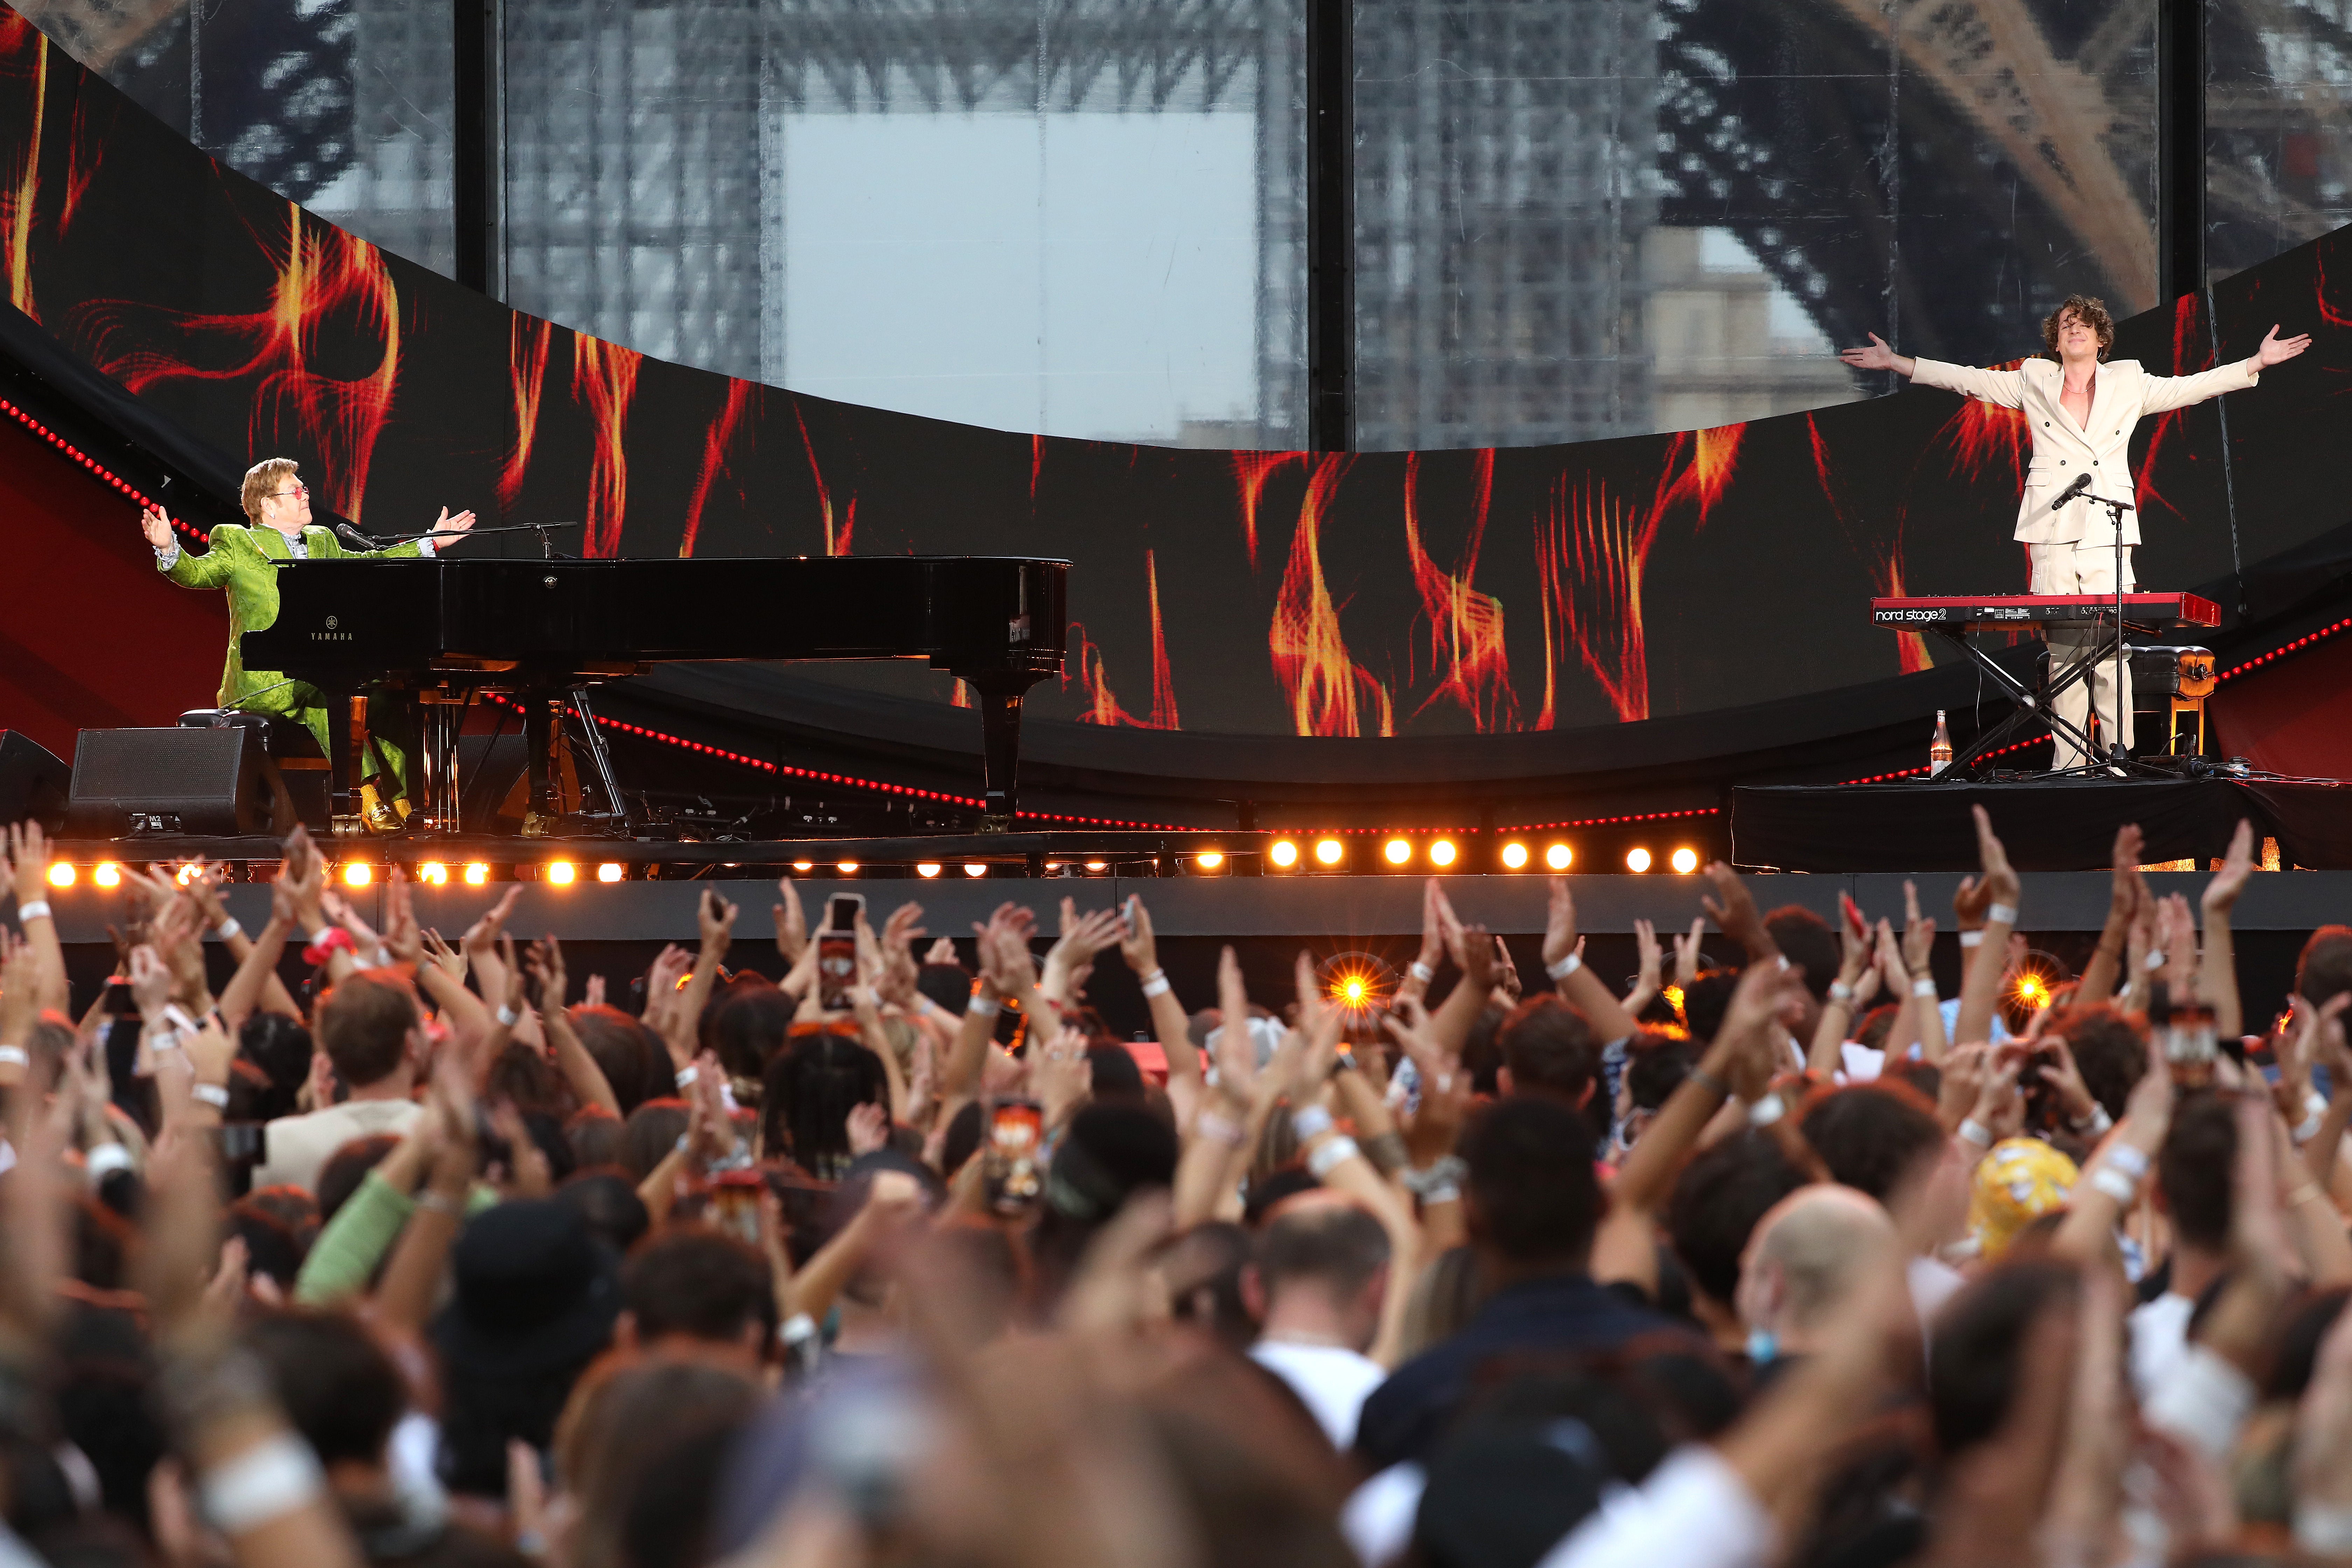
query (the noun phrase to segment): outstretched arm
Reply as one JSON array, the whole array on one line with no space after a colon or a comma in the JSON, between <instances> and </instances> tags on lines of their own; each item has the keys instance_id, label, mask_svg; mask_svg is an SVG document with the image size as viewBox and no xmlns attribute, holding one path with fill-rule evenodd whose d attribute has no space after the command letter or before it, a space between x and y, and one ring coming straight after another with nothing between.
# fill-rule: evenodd
<instances>
[{"instance_id":1,"label":"outstretched arm","mask_svg":"<svg viewBox=\"0 0 2352 1568\"><path fill-rule=\"evenodd\" d=\"M229 577L229 557L223 546L223 535L216 530L210 539L205 555L192 556L182 550L167 514L159 505L143 509L141 521L142 533L155 552L157 568L179 585L199 588L225 586Z\"/></svg>"},{"instance_id":2,"label":"outstretched arm","mask_svg":"<svg viewBox=\"0 0 2352 1568\"><path fill-rule=\"evenodd\" d=\"M1838 357L1851 367L1867 371L1894 371L1907 378L1915 374L1917 363L1914 359L1896 353L1884 340L1870 332L1870 346L1840 351Z\"/></svg>"},{"instance_id":3,"label":"outstretched arm","mask_svg":"<svg viewBox=\"0 0 2352 1568\"><path fill-rule=\"evenodd\" d=\"M2282 340L2274 323L2252 355L2204 372L2182 376L2147 376L2145 381L2141 411L2143 415L2161 413L2254 385L2263 369L2284 363L2306 351L2312 341L2307 333Z\"/></svg>"}]
</instances>

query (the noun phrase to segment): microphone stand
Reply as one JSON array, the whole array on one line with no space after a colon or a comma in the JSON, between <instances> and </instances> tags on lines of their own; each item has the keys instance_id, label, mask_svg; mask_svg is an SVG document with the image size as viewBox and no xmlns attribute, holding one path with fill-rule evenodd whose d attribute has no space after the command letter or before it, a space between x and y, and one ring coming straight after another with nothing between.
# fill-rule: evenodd
<instances>
[{"instance_id":1,"label":"microphone stand","mask_svg":"<svg viewBox=\"0 0 2352 1568\"><path fill-rule=\"evenodd\" d=\"M2125 622L2126 584L2124 565L2125 543L2121 536L2125 512L2136 510L2134 502L2085 494L2086 501L2109 509L2113 541L2116 599L2112 687L2116 711L2113 735L2108 736L2110 763L2119 767L2131 765L2121 737L2126 721L2126 645Z\"/></svg>"}]
</instances>

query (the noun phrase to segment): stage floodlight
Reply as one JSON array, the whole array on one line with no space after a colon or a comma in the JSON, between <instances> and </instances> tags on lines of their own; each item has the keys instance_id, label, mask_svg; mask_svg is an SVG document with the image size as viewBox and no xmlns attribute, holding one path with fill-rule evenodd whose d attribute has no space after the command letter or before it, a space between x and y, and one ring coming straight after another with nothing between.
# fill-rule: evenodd
<instances>
[{"instance_id":1,"label":"stage floodlight","mask_svg":"<svg viewBox=\"0 0 2352 1568\"><path fill-rule=\"evenodd\" d=\"M1686 846L1676 848L1672 854L1670 862L1675 873L1687 876L1696 870L1699 862L1696 851L1692 847Z\"/></svg>"},{"instance_id":2,"label":"stage floodlight","mask_svg":"<svg viewBox=\"0 0 2352 1568\"><path fill-rule=\"evenodd\" d=\"M622 863L605 862L598 866L597 877L600 883L615 884L625 879L625 868Z\"/></svg>"},{"instance_id":3,"label":"stage floodlight","mask_svg":"<svg viewBox=\"0 0 2352 1568\"><path fill-rule=\"evenodd\" d=\"M1400 837L1388 839L1383 847L1383 856L1390 864L1399 866L1406 864L1411 858L1412 847L1409 840Z\"/></svg>"},{"instance_id":4,"label":"stage floodlight","mask_svg":"<svg viewBox=\"0 0 2352 1568\"><path fill-rule=\"evenodd\" d=\"M965 875L969 878L982 878L987 876L988 867L985 863L965 863L962 868Z\"/></svg>"},{"instance_id":5,"label":"stage floodlight","mask_svg":"<svg viewBox=\"0 0 2352 1568\"><path fill-rule=\"evenodd\" d=\"M1224 862L1224 857L1221 851L1208 850L1200 853L1194 858L1196 867L1202 871L1214 871L1220 868Z\"/></svg>"},{"instance_id":6,"label":"stage floodlight","mask_svg":"<svg viewBox=\"0 0 2352 1568\"><path fill-rule=\"evenodd\" d=\"M342 869L342 879L347 887L357 889L369 886L373 879L373 868L366 862L353 861L346 864Z\"/></svg>"},{"instance_id":7,"label":"stage floodlight","mask_svg":"<svg viewBox=\"0 0 2352 1568\"><path fill-rule=\"evenodd\" d=\"M192 862L184 864L177 868L174 873L174 882L183 889L188 886L200 875L200 868Z\"/></svg>"},{"instance_id":8,"label":"stage floodlight","mask_svg":"<svg viewBox=\"0 0 2352 1568\"><path fill-rule=\"evenodd\" d=\"M52 887L62 889L72 887L78 879L78 869L69 862L58 861L51 864L47 873L47 880Z\"/></svg>"},{"instance_id":9,"label":"stage floodlight","mask_svg":"<svg viewBox=\"0 0 2352 1568\"><path fill-rule=\"evenodd\" d=\"M121 879L121 868L118 862L105 861L98 864L92 872L92 881L99 887L111 889L119 886Z\"/></svg>"},{"instance_id":10,"label":"stage floodlight","mask_svg":"<svg viewBox=\"0 0 2352 1568\"><path fill-rule=\"evenodd\" d=\"M1098 859L1085 861L1085 868L1091 873L1099 873L1107 870L1108 865L1106 861Z\"/></svg>"},{"instance_id":11,"label":"stage floodlight","mask_svg":"<svg viewBox=\"0 0 2352 1568\"><path fill-rule=\"evenodd\" d=\"M1574 858L1571 847L1564 843L1553 843L1548 847L1545 852L1545 862L1549 868L1556 872L1564 872L1572 865Z\"/></svg>"},{"instance_id":12,"label":"stage floodlight","mask_svg":"<svg viewBox=\"0 0 2352 1568\"><path fill-rule=\"evenodd\" d=\"M1528 847L1523 843L1514 841L1504 844L1500 852L1500 861L1506 868L1516 871L1524 868L1528 863L1531 855Z\"/></svg>"},{"instance_id":13,"label":"stage floodlight","mask_svg":"<svg viewBox=\"0 0 2352 1568\"><path fill-rule=\"evenodd\" d=\"M1327 867L1339 865L1344 857L1344 847L1337 837L1325 837L1318 840L1314 847L1314 854L1318 862Z\"/></svg>"},{"instance_id":14,"label":"stage floodlight","mask_svg":"<svg viewBox=\"0 0 2352 1568\"><path fill-rule=\"evenodd\" d=\"M940 875L943 867L940 863L925 862L918 864L915 868L919 877L926 879L935 879Z\"/></svg>"},{"instance_id":15,"label":"stage floodlight","mask_svg":"<svg viewBox=\"0 0 2352 1568\"><path fill-rule=\"evenodd\" d=\"M835 868L838 873L845 875L855 874L859 868L859 863L854 860L845 860L835 863Z\"/></svg>"},{"instance_id":16,"label":"stage floodlight","mask_svg":"<svg viewBox=\"0 0 2352 1568\"><path fill-rule=\"evenodd\" d=\"M1625 861L1628 870L1634 873L1646 873L1652 867L1652 855L1646 847L1635 847L1628 851Z\"/></svg>"},{"instance_id":17,"label":"stage floodlight","mask_svg":"<svg viewBox=\"0 0 2352 1568\"><path fill-rule=\"evenodd\" d=\"M438 886L446 885L448 879L448 868L446 863L436 861L420 862L415 868L415 878L421 883Z\"/></svg>"},{"instance_id":18,"label":"stage floodlight","mask_svg":"<svg viewBox=\"0 0 2352 1568\"><path fill-rule=\"evenodd\" d=\"M1452 866L1456 860L1458 853L1456 846L1450 840L1438 837L1428 846L1428 856L1433 865L1442 868Z\"/></svg>"},{"instance_id":19,"label":"stage floodlight","mask_svg":"<svg viewBox=\"0 0 2352 1568\"><path fill-rule=\"evenodd\" d=\"M1270 846L1267 851L1268 858L1275 866L1281 868L1287 868L1296 865L1300 858L1297 844L1288 839L1278 839Z\"/></svg>"},{"instance_id":20,"label":"stage floodlight","mask_svg":"<svg viewBox=\"0 0 2352 1568\"><path fill-rule=\"evenodd\" d=\"M465 863L462 873L465 883L469 886L478 887L485 885L488 879L489 867L485 863L477 861Z\"/></svg>"},{"instance_id":21,"label":"stage floodlight","mask_svg":"<svg viewBox=\"0 0 2352 1568\"><path fill-rule=\"evenodd\" d=\"M575 864L568 860L557 860L547 863L544 872L546 881L558 886L569 886L576 879L577 870Z\"/></svg>"},{"instance_id":22,"label":"stage floodlight","mask_svg":"<svg viewBox=\"0 0 2352 1568\"><path fill-rule=\"evenodd\" d=\"M806 874L814 869L814 862L806 860L792 862L792 868L795 873Z\"/></svg>"}]
</instances>

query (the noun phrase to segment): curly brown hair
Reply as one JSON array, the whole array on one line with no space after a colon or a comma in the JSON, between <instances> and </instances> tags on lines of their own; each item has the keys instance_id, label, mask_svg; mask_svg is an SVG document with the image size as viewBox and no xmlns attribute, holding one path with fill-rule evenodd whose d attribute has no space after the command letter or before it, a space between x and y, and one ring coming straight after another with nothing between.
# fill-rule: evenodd
<instances>
[{"instance_id":1,"label":"curly brown hair","mask_svg":"<svg viewBox=\"0 0 2352 1568\"><path fill-rule=\"evenodd\" d=\"M2113 342L2115 331L2113 320L2102 300L2075 293L2066 298L2042 322L2042 333L2046 350L2054 358L2058 353L2058 335L2062 321L2071 312L2094 331L2098 342L2100 358L2105 359Z\"/></svg>"}]
</instances>

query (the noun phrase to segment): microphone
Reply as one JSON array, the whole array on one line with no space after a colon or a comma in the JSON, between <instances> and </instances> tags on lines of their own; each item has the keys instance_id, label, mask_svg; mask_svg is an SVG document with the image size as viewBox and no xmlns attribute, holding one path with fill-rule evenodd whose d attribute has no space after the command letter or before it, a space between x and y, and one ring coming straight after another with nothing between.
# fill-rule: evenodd
<instances>
[{"instance_id":1,"label":"microphone","mask_svg":"<svg viewBox=\"0 0 2352 1568\"><path fill-rule=\"evenodd\" d=\"M2054 511L2066 504L2078 495L2088 489L2092 482L2092 476L2085 471L2077 475L2070 486L2053 500L2050 509Z\"/></svg>"},{"instance_id":2,"label":"microphone","mask_svg":"<svg viewBox=\"0 0 2352 1568\"><path fill-rule=\"evenodd\" d=\"M363 551L372 552L383 548L379 542L362 533L348 523L336 523L333 531L336 536L347 544L352 544Z\"/></svg>"}]
</instances>

